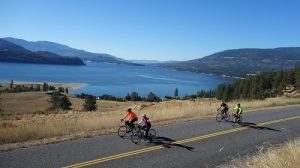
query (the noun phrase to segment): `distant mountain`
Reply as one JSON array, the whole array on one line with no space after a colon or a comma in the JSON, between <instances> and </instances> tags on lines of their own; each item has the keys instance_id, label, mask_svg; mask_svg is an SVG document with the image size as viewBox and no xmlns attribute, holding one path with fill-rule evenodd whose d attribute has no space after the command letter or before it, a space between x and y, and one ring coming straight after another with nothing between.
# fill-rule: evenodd
<instances>
[{"instance_id":1,"label":"distant mountain","mask_svg":"<svg viewBox=\"0 0 300 168\"><path fill-rule=\"evenodd\" d=\"M45 51L41 51L33 52L26 49L20 46L7 41L2 39L0 39L0 62L6 62L23 63L27 63L46 64L50 64L71 65L85 65L83 61L76 57L68 57L62 56L49 52Z\"/></svg>"},{"instance_id":2,"label":"distant mountain","mask_svg":"<svg viewBox=\"0 0 300 168\"><path fill-rule=\"evenodd\" d=\"M170 63L175 63L179 61L165 61L151 60L131 60L129 61L134 63L141 64L155 64Z\"/></svg>"},{"instance_id":3,"label":"distant mountain","mask_svg":"<svg viewBox=\"0 0 300 168\"><path fill-rule=\"evenodd\" d=\"M3 39L13 43L21 46L29 50L34 51L46 51L54 53L59 55L66 56L72 56L77 57L85 61L90 61L104 63L127 64L130 65L138 65L125 60L124 60L108 54L102 53L93 53L82 50L75 49L68 46L52 42L46 41L35 41L37 42L28 41L21 39L19 39L8 37Z\"/></svg>"},{"instance_id":4,"label":"distant mountain","mask_svg":"<svg viewBox=\"0 0 300 168\"><path fill-rule=\"evenodd\" d=\"M256 74L261 72L270 71L274 71L291 68L295 66L300 64L300 47L285 47L287 48L264 49L238 49L228 50L220 52L198 59L180 62L168 64L159 65L166 68L184 71L222 75L237 76L244 76L247 74Z\"/></svg>"}]
</instances>

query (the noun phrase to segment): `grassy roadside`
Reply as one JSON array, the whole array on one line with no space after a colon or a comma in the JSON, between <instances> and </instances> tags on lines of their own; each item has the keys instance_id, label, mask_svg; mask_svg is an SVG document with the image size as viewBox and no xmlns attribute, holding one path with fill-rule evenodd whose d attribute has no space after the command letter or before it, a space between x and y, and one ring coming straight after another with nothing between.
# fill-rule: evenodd
<instances>
[{"instance_id":1,"label":"grassy roadside","mask_svg":"<svg viewBox=\"0 0 300 168\"><path fill-rule=\"evenodd\" d=\"M146 113L155 125L162 125L170 123L206 118L214 115L221 102L214 99L199 99L194 101L186 100L187 101L175 100L157 103L143 102L123 102L101 101L97 101L98 110L94 112L82 112L81 107L83 100L72 97L70 99L73 105L73 110L62 112L49 113L44 110L48 108L48 97L41 93L23 93L13 94L1 94L2 101L3 114L0 118L0 150L3 151L16 148L49 143L78 138L110 133L115 132L120 125L120 119L124 114L125 110L130 107L140 116L142 113ZM248 101L247 100L239 101L246 112L251 110L271 107L295 104L300 104L300 98L291 98L279 97L264 100ZM230 107L233 107L237 102L228 102Z\"/></svg>"},{"instance_id":2,"label":"grassy roadside","mask_svg":"<svg viewBox=\"0 0 300 168\"><path fill-rule=\"evenodd\" d=\"M253 155L252 156L248 156L245 158L241 158L231 161L229 164L220 166L222 168L284 168L298 168L300 164L300 140L299 138L295 140L292 140L284 144L277 146L270 147L264 150L261 150L257 152Z\"/></svg>"}]
</instances>

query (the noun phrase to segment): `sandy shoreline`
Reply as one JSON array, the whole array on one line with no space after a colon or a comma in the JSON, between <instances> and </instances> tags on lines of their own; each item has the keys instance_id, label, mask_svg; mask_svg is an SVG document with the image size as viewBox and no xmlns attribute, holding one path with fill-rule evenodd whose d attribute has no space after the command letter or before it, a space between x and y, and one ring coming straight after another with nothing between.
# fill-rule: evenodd
<instances>
[{"instance_id":1,"label":"sandy shoreline","mask_svg":"<svg viewBox=\"0 0 300 168\"><path fill-rule=\"evenodd\" d=\"M83 83L63 83L49 82L45 82L47 83L50 85L57 87L61 87L68 88L72 90L77 89L79 89L87 86L89 84ZM44 82L37 82L27 81L23 81L13 80L14 84L22 85L22 84L26 85L33 84L38 84L42 85ZM10 82L6 83L0 83L3 84L10 84Z\"/></svg>"}]
</instances>

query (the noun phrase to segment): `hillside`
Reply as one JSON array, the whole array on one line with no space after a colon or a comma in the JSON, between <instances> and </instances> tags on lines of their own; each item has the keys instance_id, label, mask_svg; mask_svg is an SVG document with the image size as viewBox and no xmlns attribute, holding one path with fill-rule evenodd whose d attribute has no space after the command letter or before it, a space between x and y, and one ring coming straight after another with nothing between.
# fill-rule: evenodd
<instances>
[{"instance_id":1,"label":"hillside","mask_svg":"<svg viewBox=\"0 0 300 168\"><path fill-rule=\"evenodd\" d=\"M63 56L72 56L77 57L83 60L84 61L90 61L104 63L126 64L131 65L139 65L128 61L118 58L109 54L101 53L93 53L82 50L75 49L68 46L52 42L46 41L35 41L37 42L28 41L21 39L19 39L8 37L3 39L13 43L21 46L31 51L46 51L54 53Z\"/></svg>"},{"instance_id":2,"label":"hillside","mask_svg":"<svg viewBox=\"0 0 300 168\"><path fill-rule=\"evenodd\" d=\"M50 52L44 51L42 51L32 52L20 46L7 41L2 39L0 39L0 62L6 62L23 63L27 63L46 64L50 64L71 65L85 65L83 61L76 57L64 57Z\"/></svg>"},{"instance_id":3,"label":"hillside","mask_svg":"<svg viewBox=\"0 0 300 168\"><path fill-rule=\"evenodd\" d=\"M158 65L166 68L184 71L189 71L201 73L205 73L221 75L238 76L244 76L247 74L256 74L261 72L270 71L274 71L291 68L296 65L300 64L300 47L289 47L285 48L265 49L240 49L228 50L220 52L198 59L181 62L166 64Z\"/></svg>"}]
</instances>

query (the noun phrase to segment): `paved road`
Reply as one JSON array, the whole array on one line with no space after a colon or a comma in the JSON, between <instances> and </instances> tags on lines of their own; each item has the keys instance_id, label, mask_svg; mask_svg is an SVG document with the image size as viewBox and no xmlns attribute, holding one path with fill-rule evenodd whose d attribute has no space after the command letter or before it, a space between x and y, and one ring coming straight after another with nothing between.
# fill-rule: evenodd
<instances>
[{"instance_id":1,"label":"paved road","mask_svg":"<svg viewBox=\"0 0 300 168\"><path fill-rule=\"evenodd\" d=\"M158 136L153 143L143 142L137 145L133 144L129 139L121 139L115 134L64 142L55 144L19 149L10 152L0 153L0 167L26 167L30 168L39 167L80 167L84 166L91 167L120 167L124 168L141 167L154 167L158 168L163 167L215 167L228 161L232 158L246 155L258 150L262 145L267 146L270 144L281 143L289 139L296 137L300 137L300 106L296 105L282 108L256 111L247 113L244 113L244 126L233 127L230 122L225 122L217 123L214 118L203 120L187 122L160 127L155 127Z\"/></svg>"}]
</instances>

